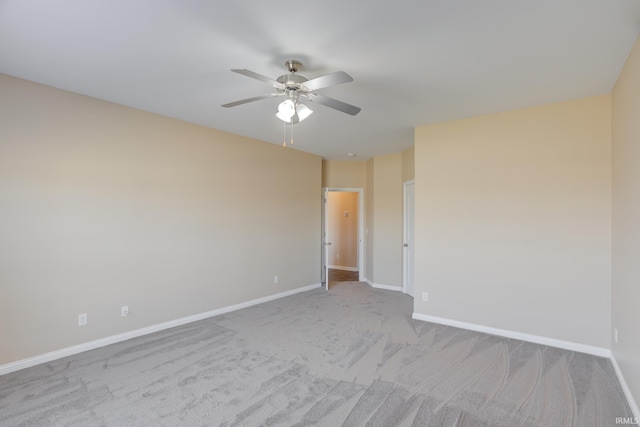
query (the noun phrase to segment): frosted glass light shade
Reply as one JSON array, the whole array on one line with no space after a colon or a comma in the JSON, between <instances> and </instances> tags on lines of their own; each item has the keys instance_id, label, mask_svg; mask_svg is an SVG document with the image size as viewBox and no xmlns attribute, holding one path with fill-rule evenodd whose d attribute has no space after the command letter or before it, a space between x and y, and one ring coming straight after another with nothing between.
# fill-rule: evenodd
<instances>
[{"instance_id":1,"label":"frosted glass light shade","mask_svg":"<svg viewBox=\"0 0 640 427\"><path fill-rule=\"evenodd\" d=\"M299 104L297 107L297 113L299 121L302 121L308 117L314 112L304 104Z\"/></svg>"}]
</instances>

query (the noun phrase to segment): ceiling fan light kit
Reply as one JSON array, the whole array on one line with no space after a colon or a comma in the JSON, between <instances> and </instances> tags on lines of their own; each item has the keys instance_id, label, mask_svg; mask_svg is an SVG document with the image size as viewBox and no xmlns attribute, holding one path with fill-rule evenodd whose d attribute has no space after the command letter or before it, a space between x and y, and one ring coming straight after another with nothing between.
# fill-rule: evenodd
<instances>
[{"instance_id":1,"label":"ceiling fan light kit","mask_svg":"<svg viewBox=\"0 0 640 427\"><path fill-rule=\"evenodd\" d=\"M300 101L300 97L310 102L315 102L353 116L360 112L360 108L329 97L317 94L313 91L336 85L353 81L349 75L342 71L332 73L309 80L303 76L296 74L302 67L301 61L293 60L287 60L285 65L289 73L280 76L275 80L245 69L232 69L232 71L269 84L275 88L276 92L224 104L221 107L228 108L268 98L283 96L287 98L278 105L277 118L292 126L308 118L314 111ZM293 143L293 136L290 141ZM293 133L293 127L290 132Z\"/></svg>"},{"instance_id":2,"label":"ceiling fan light kit","mask_svg":"<svg viewBox=\"0 0 640 427\"><path fill-rule=\"evenodd\" d=\"M299 104L296 110L299 121L302 121L308 117L313 113L313 110L312 110L305 105L303 104Z\"/></svg>"},{"instance_id":3,"label":"ceiling fan light kit","mask_svg":"<svg viewBox=\"0 0 640 427\"><path fill-rule=\"evenodd\" d=\"M294 103L292 100L288 99L279 104L278 109L276 116L283 121L287 122L291 122L292 118L296 112Z\"/></svg>"},{"instance_id":4,"label":"ceiling fan light kit","mask_svg":"<svg viewBox=\"0 0 640 427\"><path fill-rule=\"evenodd\" d=\"M292 124L296 124L302 121L311 115L313 111L305 105L288 99L279 104L278 108L278 112L275 114L278 118L286 123Z\"/></svg>"}]
</instances>

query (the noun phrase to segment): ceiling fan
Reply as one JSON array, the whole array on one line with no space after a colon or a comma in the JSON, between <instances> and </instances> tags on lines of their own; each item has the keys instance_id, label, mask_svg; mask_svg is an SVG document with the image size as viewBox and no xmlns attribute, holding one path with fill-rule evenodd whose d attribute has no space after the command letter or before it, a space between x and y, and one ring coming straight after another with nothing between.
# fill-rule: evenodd
<instances>
[{"instance_id":1,"label":"ceiling fan","mask_svg":"<svg viewBox=\"0 0 640 427\"><path fill-rule=\"evenodd\" d=\"M301 61L289 60L284 63L290 73L279 76L274 80L246 69L232 69L232 71L269 84L277 91L271 93L224 104L221 107L228 108L264 99L283 96L285 100L279 104L276 116L286 123L296 124L308 117L314 112L305 105L299 102L302 98L311 102L315 102L351 115L357 115L362 109L332 98L315 93L315 91L323 88L353 81L352 77L342 71L335 72L309 80L301 75L296 74L302 67Z\"/></svg>"}]
</instances>

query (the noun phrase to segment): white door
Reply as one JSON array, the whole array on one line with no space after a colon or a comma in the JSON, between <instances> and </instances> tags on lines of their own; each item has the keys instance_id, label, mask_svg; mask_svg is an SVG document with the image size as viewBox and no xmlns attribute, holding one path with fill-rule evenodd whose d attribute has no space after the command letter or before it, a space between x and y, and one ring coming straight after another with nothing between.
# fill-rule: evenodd
<instances>
[{"instance_id":1,"label":"white door","mask_svg":"<svg viewBox=\"0 0 640 427\"><path fill-rule=\"evenodd\" d=\"M328 240L328 224L327 205L328 201L327 192L328 191L325 187L322 192L322 213L321 238L321 242L322 246L321 251L321 282L326 290L328 290L329 281L328 278L328 253L329 245L331 244Z\"/></svg>"},{"instance_id":2,"label":"white door","mask_svg":"<svg viewBox=\"0 0 640 427\"><path fill-rule=\"evenodd\" d=\"M414 196L415 185L414 181L409 181L404 184L404 233L403 256L403 292L413 297L414 293L414 228L415 222L414 217L415 213Z\"/></svg>"}]
</instances>

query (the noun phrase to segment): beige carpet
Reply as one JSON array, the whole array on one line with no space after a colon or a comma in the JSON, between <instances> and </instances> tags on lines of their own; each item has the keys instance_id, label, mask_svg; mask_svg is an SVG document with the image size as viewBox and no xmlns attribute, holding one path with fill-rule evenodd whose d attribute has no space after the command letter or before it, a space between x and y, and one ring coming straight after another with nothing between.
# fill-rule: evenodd
<instances>
[{"instance_id":1,"label":"beige carpet","mask_svg":"<svg viewBox=\"0 0 640 427\"><path fill-rule=\"evenodd\" d=\"M48 363L0 377L0 426L182 426L291 426L296 425L349 426L615 426L615 417L633 417L608 359L412 320L412 299L400 293L372 288L362 283L345 282L327 292L319 289Z\"/></svg>"}]
</instances>

